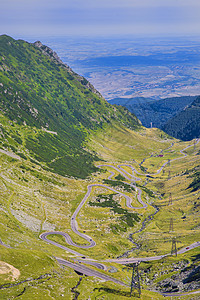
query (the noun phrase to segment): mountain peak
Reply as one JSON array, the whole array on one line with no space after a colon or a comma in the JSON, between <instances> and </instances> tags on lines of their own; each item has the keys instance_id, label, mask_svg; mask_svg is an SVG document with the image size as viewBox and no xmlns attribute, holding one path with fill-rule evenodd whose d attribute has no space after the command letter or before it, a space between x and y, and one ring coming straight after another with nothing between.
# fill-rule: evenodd
<instances>
[{"instance_id":1,"label":"mountain peak","mask_svg":"<svg viewBox=\"0 0 200 300\"><path fill-rule=\"evenodd\" d=\"M92 153L85 148L86 141L91 133L109 127L112 123L119 127L124 126L130 128L141 126L136 117L123 108L116 108L112 106L104 99L98 93L86 79L73 72L68 66L63 63L52 49L38 41L33 44L21 40L8 42L0 38L0 109L2 114L12 122L24 130L29 130L24 141L26 148L36 160L46 164L46 167L58 174L84 178L96 170L94 162L97 158L96 154ZM5 139L2 146L7 149L7 140Z\"/></svg>"},{"instance_id":2,"label":"mountain peak","mask_svg":"<svg viewBox=\"0 0 200 300\"><path fill-rule=\"evenodd\" d=\"M79 82L91 91L96 94L100 97L102 98L102 96L94 87L91 83L82 76L79 75L72 70L68 65L63 62L55 51L54 51L49 47L43 44L42 43L41 41L37 41L33 43L33 45L41 50L43 54L48 56L49 57L55 62L61 65L66 68L68 72L74 75Z\"/></svg>"},{"instance_id":3,"label":"mountain peak","mask_svg":"<svg viewBox=\"0 0 200 300\"><path fill-rule=\"evenodd\" d=\"M34 46L41 49L43 53L43 54L47 55L51 58L56 60L59 63L65 66L66 66L59 57L58 54L49 47L43 44L39 41L37 41L33 43ZM69 68L68 65L67 67Z\"/></svg>"}]
</instances>

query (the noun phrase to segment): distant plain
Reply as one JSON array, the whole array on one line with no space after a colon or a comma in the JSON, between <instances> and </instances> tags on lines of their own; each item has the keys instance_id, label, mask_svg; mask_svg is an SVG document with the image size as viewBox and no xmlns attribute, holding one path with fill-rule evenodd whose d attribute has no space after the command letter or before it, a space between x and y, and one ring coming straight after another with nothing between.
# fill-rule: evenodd
<instances>
[{"instance_id":1,"label":"distant plain","mask_svg":"<svg viewBox=\"0 0 200 300\"><path fill-rule=\"evenodd\" d=\"M147 39L125 38L105 39L79 39L51 37L47 37L42 42L54 49L65 63L72 67L74 71L86 77L105 98L108 101L114 98L121 97L128 98L141 96L146 98L159 99L169 97L173 97L191 95L198 95L200 90L200 84L199 80L200 72L200 40L196 38L177 38L171 39L165 38L161 39L157 38Z\"/></svg>"}]
</instances>

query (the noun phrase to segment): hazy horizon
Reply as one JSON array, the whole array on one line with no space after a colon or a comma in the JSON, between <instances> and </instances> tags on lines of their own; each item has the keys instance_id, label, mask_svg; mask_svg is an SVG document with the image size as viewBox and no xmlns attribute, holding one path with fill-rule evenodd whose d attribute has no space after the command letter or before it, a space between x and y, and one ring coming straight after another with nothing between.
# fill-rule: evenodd
<instances>
[{"instance_id":1,"label":"hazy horizon","mask_svg":"<svg viewBox=\"0 0 200 300\"><path fill-rule=\"evenodd\" d=\"M200 88L199 80L200 72L199 54L200 44L200 3L196 0L97 0L72 0L61 0L57 1L49 0L1 0L0 34L6 34L16 39L22 39L32 43L38 40L55 50L63 61L71 67L76 72L86 77L103 95L108 100L116 97L129 96L161 97L174 96L199 93Z\"/></svg>"},{"instance_id":2,"label":"hazy horizon","mask_svg":"<svg viewBox=\"0 0 200 300\"><path fill-rule=\"evenodd\" d=\"M171 37L176 36L198 36L200 33L200 3L196 0L162 0L158 2L157 0L98 0L94 1L90 0L76 0L72 1L66 0L55 1L51 0L17 0L2 0L1 5L0 34L5 34L19 38L37 36L40 38L47 36L97 37L108 37L132 35L136 37L161 36Z\"/></svg>"}]
</instances>

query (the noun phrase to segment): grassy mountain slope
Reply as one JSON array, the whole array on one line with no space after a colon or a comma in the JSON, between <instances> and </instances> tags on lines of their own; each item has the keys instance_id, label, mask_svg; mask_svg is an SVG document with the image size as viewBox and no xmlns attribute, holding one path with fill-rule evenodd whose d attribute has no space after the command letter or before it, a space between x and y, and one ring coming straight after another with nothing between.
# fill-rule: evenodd
<instances>
[{"instance_id":1,"label":"grassy mountain slope","mask_svg":"<svg viewBox=\"0 0 200 300\"><path fill-rule=\"evenodd\" d=\"M23 299L68 299L73 298L72 288L76 286L80 277L69 268L61 269L53 257L60 257L73 262L72 254L39 239L39 233L46 231L59 231L68 232L73 240L81 244L86 243L71 230L70 221L72 214L86 193L88 184L104 184L110 175L110 171L114 171L113 180L118 179L115 188L120 191L125 189L120 181L124 181L123 177L119 178L120 173L108 167L104 167L104 172L97 172L86 180L63 177L44 169L41 163L37 165L26 152L27 160L21 156L14 156L12 148L16 143L16 135L22 127L14 122L10 122L4 115L0 120L3 126L7 141L11 146L10 151L0 152L0 163L1 167L0 180L0 238L10 249L0 244L1 256L0 261L7 263L20 271L20 275L13 282L10 273L0 274L0 298L5 299L17 297ZM86 249L78 249L82 255L99 260L118 257L128 251L129 257L139 257L152 256L169 253L171 249L171 237L177 237L177 245L178 249L188 245L198 240L199 232L199 208L197 191L191 186L199 169L199 143L195 149L191 148L187 150L188 156L173 162L165 167L165 171L150 178L138 175L141 180L137 184L142 190L142 200L149 205L147 209L133 210L127 208L124 197L115 195L110 202L108 207L91 206L90 203L98 203L99 195L108 200L112 196L113 192L98 187L94 188L87 202L78 215L77 221L81 232L85 232L93 238L97 244L94 248ZM126 128L111 127L107 126L106 130L100 130L92 134L88 143L89 151L96 151L101 159L110 165L116 166L120 163L130 164L141 173L154 173L162 164L170 159L183 157L180 150L190 144L170 139L161 130L141 128L137 132ZM199 249L197 248L180 255L166 258L161 261L140 264L139 269L141 276L142 300L159 299L169 299L151 291L164 279L174 277L187 267L194 268L199 264L198 257ZM110 282L103 282L91 276L83 278L81 284L77 289L82 300L99 298L103 295L105 299L124 300L128 299L130 294L130 288L122 287ZM118 264L105 263L108 269L105 273L121 280L130 285L132 270ZM132 225L128 220L128 216L131 212L139 214L140 220ZM135 191L125 191L133 199L132 204L137 207L141 206L137 199ZM149 219L144 229L139 232L145 219L156 212L155 206L159 207L159 212ZM66 246L65 240L58 236L52 235L50 238ZM198 285L198 281L182 285L194 290ZM138 250L128 237L134 232L138 232L133 235L133 240L141 246ZM174 227L173 232L169 232L170 218L174 219ZM172 193L173 204L168 206L169 193ZM116 210L116 204L121 206L124 216ZM127 172L131 172L130 167L124 167ZM24 126L24 134L27 134L27 126ZM185 296L183 300L190 299L189 295ZM95 165L102 164L102 161L97 161ZM145 159L141 169L140 162ZM162 150L163 157L158 156ZM112 180L105 185L113 184ZM108 272L114 269L115 273ZM3 269L0 262L0 270ZM128 184L132 182L125 180Z\"/></svg>"},{"instance_id":2,"label":"grassy mountain slope","mask_svg":"<svg viewBox=\"0 0 200 300\"><path fill-rule=\"evenodd\" d=\"M194 96L184 96L180 97L176 97L163 99L155 101L150 101L150 99L146 99L141 97L128 99L114 99L108 102L114 104L121 105L125 107L131 112L135 114L141 121L145 127L150 127L151 122L153 123L153 127L162 128L165 123L175 115L184 109L184 108L192 103L196 97Z\"/></svg>"},{"instance_id":3,"label":"grassy mountain slope","mask_svg":"<svg viewBox=\"0 0 200 300\"><path fill-rule=\"evenodd\" d=\"M200 97L197 97L192 103L191 105L172 118L164 125L162 129L169 134L175 137L186 141L189 140L200 137Z\"/></svg>"},{"instance_id":4,"label":"grassy mountain slope","mask_svg":"<svg viewBox=\"0 0 200 300\"><path fill-rule=\"evenodd\" d=\"M10 120L22 127L18 129L18 141L22 142L21 135L23 131L23 145L32 155L37 160L45 163L49 169L63 175L70 175L84 178L96 169L92 163L97 159L95 153L87 152L84 142L89 133L100 129L104 126L111 123L120 123L132 128L136 126L140 125L136 117L123 108L117 108L108 104L87 80L76 74L58 58L57 54L47 47L38 42L31 44L21 40L15 40L10 37L4 35L0 37L0 109L2 114ZM9 147L5 138L1 147Z\"/></svg>"},{"instance_id":5,"label":"grassy mountain slope","mask_svg":"<svg viewBox=\"0 0 200 300\"><path fill-rule=\"evenodd\" d=\"M87 192L88 184L104 184L108 187L114 186L119 195L101 186L93 187L90 196L76 218L80 232L85 233L92 237L96 243L95 248L78 248L81 254L100 261L121 256L138 257L148 257L170 253L172 237L177 237L177 249L187 246L199 240L199 163L200 143L185 150L188 155L184 156L179 151L194 143L177 141L158 129L142 128L135 117L122 108L118 109L106 103L91 85L60 62L55 53L50 49L40 43L33 45L3 36L4 41L1 45L1 75L0 85L1 91L0 138L1 142L0 157L0 299L71 299L79 295L79 299L96 299L123 300L130 299L130 288L132 269L119 264L104 262L108 270L101 272L124 281L129 287L122 287L109 281L104 282L92 276L80 276L68 267L62 269L54 257L60 257L78 265L73 254L39 239L40 233L47 231L62 231L70 234L74 242L84 245L85 241L71 230L71 216ZM190 276L191 270L199 270L199 247L177 256L168 256L159 261L141 262L139 267L142 291L140 300L161 299L170 299L155 292L156 288L163 291L163 281L168 280L168 292L175 287L181 292L191 291L199 288L198 277ZM125 180L118 170L108 167L102 167L103 173L97 166L102 163L116 167L120 164L132 165L140 174L135 175L141 179L135 183L142 191L142 199L148 206L139 210L128 208L125 200L119 193L124 192L131 197L133 206L142 207L138 201L136 189L130 189L131 180ZM50 239L66 246L64 238L51 234ZM150 176L144 175L154 173L166 162L170 161L161 173ZM86 179L78 178L85 176L94 170L99 170ZM180 297L184 300L193 299L194 294ZM132 173L130 166L124 166L125 171ZM168 205L170 192L172 197L172 204ZM113 174L112 180L108 180L111 170ZM169 229L173 217L173 231ZM73 250L77 250L75 246L68 246ZM31 68L25 66L28 60ZM136 242L139 247L135 247L132 241ZM77 178L61 175L73 175ZM29 60L30 55L34 61ZM30 75L32 68L34 72Z\"/></svg>"}]
</instances>

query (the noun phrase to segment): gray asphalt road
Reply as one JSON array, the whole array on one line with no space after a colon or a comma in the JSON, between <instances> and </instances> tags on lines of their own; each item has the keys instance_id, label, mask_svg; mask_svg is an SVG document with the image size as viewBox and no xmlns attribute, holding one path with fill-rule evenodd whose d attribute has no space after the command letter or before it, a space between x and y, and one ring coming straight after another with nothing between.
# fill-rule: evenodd
<instances>
[{"instance_id":1,"label":"gray asphalt road","mask_svg":"<svg viewBox=\"0 0 200 300\"><path fill-rule=\"evenodd\" d=\"M40 235L40 238L48 243L49 243L62 249L68 252L80 257L84 257L84 255L80 253L65 246L53 241L53 240L48 239L47 236L56 234L64 237L66 242L69 244L74 246L75 244L72 240L70 236L66 233L60 232L45 232ZM108 268L103 264L94 260L90 260L87 256L84 260L78 259L77 260L77 261L86 263L87 264L92 265L98 268L99 269L105 270ZM82 246L81 248L83 248Z\"/></svg>"},{"instance_id":2,"label":"gray asphalt road","mask_svg":"<svg viewBox=\"0 0 200 300\"><path fill-rule=\"evenodd\" d=\"M55 244L59 245L57 243L46 238L49 235L55 234L63 236L68 244L79 248L90 248L95 246L96 244L91 237L85 234L78 231L78 226L76 220L76 218L83 205L84 205L88 198L91 192L93 187L101 187L112 191L121 195L126 198L126 203L127 207L134 209L139 209L147 207L147 205L142 201L141 196L142 192L138 187L137 190L137 195L138 201L144 206L142 207L135 207L131 205L132 199L124 193L120 192L113 188L102 184L92 184L87 187L88 190L86 194L71 217L71 229L78 235L85 239L89 244L84 245L82 244L80 245L72 241L71 237L66 233L62 232L54 231L56 232L51 232L41 233L40 238L55 245Z\"/></svg>"},{"instance_id":3,"label":"gray asphalt road","mask_svg":"<svg viewBox=\"0 0 200 300\"><path fill-rule=\"evenodd\" d=\"M178 254L182 254L186 252L191 250L192 249L196 248L196 247L200 246L200 241L196 242L190 245L183 248L176 253Z\"/></svg>"},{"instance_id":4,"label":"gray asphalt road","mask_svg":"<svg viewBox=\"0 0 200 300\"><path fill-rule=\"evenodd\" d=\"M156 291L154 291L166 297L180 297L184 296L195 295L200 293L200 291L196 291L185 293L163 293ZM197 300L197 298L195 298L196 300ZM198 300L199 299L200 299L199 297Z\"/></svg>"},{"instance_id":5,"label":"gray asphalt road","mask_svg":"<svg viewBox=\"0 0 200 300\"><path fill-rule=\"evenodd\" d=\"M84 259L86 260L80 259L74 259L75 262L82 263L94 266L98 268L99 269L103 270L107 270L107 266L105 266L105 265L94 260Z\"/></svg>"},{"instance_id":6,"label":"gray asphalt road","mask_svg":"<svg viewBox=\"0 0 200 300\"><path fill-rule=\"evenodd\" d=\"M135 207L131 205L132 201L130 197L123 193L111 187L101 184L92 184L87 187L88 190L86 194L71 217L71 229L78 235L86 240L89 244L90 245L79 245L73 242L69 236L68 234L62 233L57 233L55 234L60 234L64 236L69 244L80 248L90 248L95 246L96 244L94 240L89 236L83 233L82 233L78 230L78 226L76 220L76 218L79 212L87 200L91 192L93 187L101 187L112 191L122 196L126 199L126 206L132 209L137 209L146 208L147 204L142 201L141 196L142 192L139 188L135 187L137 190L137 195L138 201L144 206L140 207Z\"/></svg>"},{"instance_id":7,"label":"gray asphalt road","mask_svg":"<svg viewBox=\"0 0 200 300\"><path fill-rule=\"evenodd\" d=\"M141 179L134 176L131 176L133 175L129 173L125 170L121 170L118 165L118 167L116 167L111 165L105 164L101 164L103 165L96 166L100 168L103 167L109 167L116 170L119 173L128 180L130 181L134 179L134 180L139 181L137 180L141 180ZM134 170L135 170L132 166L130 167ZM143 173L142 175L144 175Z\"/></svg>"},{"instance_id":8,"label":"gray asphalt road","mask_svg":"<svg viewBox=\"0 0 200 300\"><path fill-rule=\"evenodd\" d=\"M162 170L168 163L168 161L166 162L162 165L160 169L158 169L156 173L144 173L146 174L138 172L134 167L128 164L122 164L118 165L118 168L122 170L122 172L124 172L130 177L131 175L131 174L127 172L127 171L122 168L122 166L126 166L131 168L133 173L135 173L139 175L148 176L146 175L151 176L153 176L159 174ZM174 162L173 161L181 159L187 156L187 154L183 152L187 149L194 146L195 145L188 145L188 146L181 150L180 151L181 155L182 153L183 155L184 156L180 157L170 160L170 162ZM198 139L195 144L196 146L200 141L200 139ZM172 144L173 145L168 148L170 148L174 145ZM136 178L135 175L134 178ZM130 180L132 179L128 179Z\"/></svg>"},{"instance_id":9,"label":"gray asphalt road","mask_svg":"<svg viewBox=\"0 0 200 300\"><path fill-rule=\"evenodd\" d=\"M114 259L110 259L103 261L106 262L112 262L122 264L136 263L139 262L159 260L163 258L163 257L170 256L171 254L170 252L169 254L158 256L149 257L139 258L130 258ZM182 254L195 248L200 246L200 242L198 241L188 246L183 248L176 253L178 254Z\"/></svg>"},{"instance_id":10,"label":"gray asphalt road","mask_svg":"<svg viewBox=\"0 0 200 300\"><path fill-rule=\"evenodd\" d=\"M92 276L97 277L106 281L111 281L117 284L127 287L130 287L127 285L123 282L112 277L101 273L95 270L93 270L83 265L82 265L75 263L70 262L63 259L57 258L56 259L59 264L69 267L79 272L88 276ZM187 293L165 293L159 292L155 290L154 292L158 293L166 297L166 296L171 297L179 296L195 295L200 293L200 291L195 291Z\"/></svg>"},{"instance_id":11,"label":"gray asphalt road","mask_svg":"<svg viewBox=\"0 0 200 300\"><path fill-rule=\"evenodd\" d=\"M39 238L40 236L40 238L48 243L58 247L71 253L78 256L83 256L82 254L69 248L58 243L54 241L47 238L48 235L51 235L58 234L58 232L51 231L53 232L47 232L40 234ZM64 233L61 233L63 234L59 234L62 235L68 235Z\"/></svg>"},{"instance_id":12,"label":"gray asphalt road","mask_svg":"<svg viewBox=\"0 0 200 300\"><path fill-rule=\"evenodd\" d=\"M126 205L128 208L135 209L140 209L148 207L146 203L142 201L141 196L142 192L140 188L136 187L137 186L132 183L133 184L125 183L127 184L134 187L137 192L137 198L139 203L142 204L142 207L135 207L131 205L132 199L128 196L116 190L112 189L112 190L126 198ZM131 177L131 173L130 175L126 170L121 171L119 167L115 167L111 165L103 164L105 165L100 165L97 167L109 167L114 169L120 173L127 179L130 181L134 178L135 181L138 181L142 179L135 177ZM115 174L112 172L111 171L112 175L108 178L113 178L111 177ZM111 189L110 188L103 185L105 187L109 189ZM129 176L129 177L126 175L127 173ZM131 166L130 166L131 168L133 167ZM127 166L129 166L128 164Z\"/></svg>"},{"instance_id":13,"label":"gray asphalt road","mask_svg":"<svg viewBox=\"0 0 200 300\"><path fill-rule=\"evenodd\" d=\"M139 188L132 184L130 185L134 186L137 192L137 198L142 207L135 207L131 205L132 199L128 196L121 192L120 192L113 188L106 186L102 184L92 184L88 186L88 190L86 194L78 206L71 218L71 229L78 235L87 241L88 244L80 245L72 241L71 237L67 233L59 232L48 232L40 234L40 238L47 242L52 244L77 256L83 256L82 254L60 244L48 239L47 236L50 235L55 234L63 236L68 244L75 247L79 248L83 248L87 249L95 246L96 244L94 240L89 236L80 232L79 232L77 223L76 218L80 210L87 200L91 192L93 187L100 187L108 189L125 197L127 207L134 209L146 208L147 204L142 201L141 196L142 192ZM151 176L159 174L162 170L168 163L167 160L156 173L152 174L143 174L138 172L135 168L130 165L122 164L117 167L111 165L103 164L105 165L100 165L97 167L107 167L112 168L123 175L127 180L142 180L133 175L135 172L139 175L151 175ZM76 270L83 273L90 276L96 276L103 279L107 280L111 280L117 283L116 280L109 276L103 274L104 278L102 278L102 274L96 271L94 271L86 267L79 264L74 264L64 260L58 259L60 263L72 267ZM171 254L165 254L167 255L155 256L153 257L121 259L111 259L103 261L105 262L113 262L121 264L126 264L139 262L144 261L150 261L159 260L166 256ZM81 263L87 263L96 267L100 269L107 269L104 265L98 262L89 260L87 258L84 260L77 260ZM196 242L178 251L178 255L200 246L200 242ZM188 155L182 151L184 151L194 145L190 145L179 151L185 156L171 160L171 162L184 157ZM130 167L133 173L131 174L122 168L122 166L126 166ZM111 171L110 179L114 176L114 172ZM200 139L199 138L195 144L199 143Z\"/></svg>"},{"instance_id":14,"label":"gray asphalt road","mask_svg":"<svg viewBox=\"0 0 200 300\"><path fill-rule=\"evenodd\" d=\"M119 284L123 286L129 286L127 285L121 281L116 279L112 277L102 273L95 270L93 270L83 265L75 263L70 262L66 260L58 258L55 259L59 262L58 263L66 266L72 268L77 271L88 276L94 276L102 279L106 281L111 281L117 284Z\"/></svg>"}]
</instances>

